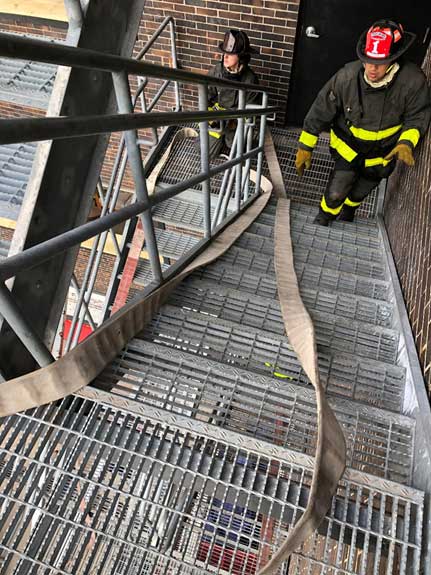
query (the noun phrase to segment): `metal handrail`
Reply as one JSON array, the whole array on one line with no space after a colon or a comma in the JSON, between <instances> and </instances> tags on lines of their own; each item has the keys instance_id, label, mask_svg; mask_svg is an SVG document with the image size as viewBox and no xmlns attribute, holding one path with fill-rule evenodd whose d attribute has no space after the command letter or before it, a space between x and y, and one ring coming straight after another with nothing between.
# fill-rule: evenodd
<instances>
[{"instance_id":1,"label":"metal handrail","mask_svg":"<svg viewBox=\"0 0 431 575\"><path fill-rule=\"evenodd\" d=\"M253 84L246 84L202 74L171 68L110 54L103 53L92 50L62 45L45 41L18 37L10 34L0 33L0 56L18 59L36 60L42 62L71 67L105 71L113 73L122 72L133 75L173 80L194 84L213 85L241 90L249 90L255 92L265 92L266 88Z\"/></svg>"},{"instance_id":2,"label":"metal handrail","mask_svg":"<svg viewBox=\"0 0 431 575\"><path fill-rule=\"evenodd\" d=\"M216 112L208 111L173 112L153 112L149 114L126 114L67 117L5 119L0 121L0 144L7 144L51 140L94 135L164 126L177 126L185 123L202 122L212 120L235 119L267 114L279 111L278 107L269 107L264 109L256 107L243 110L229 110Z\"/></svg>"},{"instance_id":3,"label":"metal handrail","mask_svg":"<svg viewBox=\"0 0 431 575\"><path fill-rule=\"evenodd\" d=\"M10 57L27 58L58 64L111 71L119 111L119 115L7 120L0 120L0 143L49 140L124 131L124 141L135 185L136 203L75 228L30 248L9 258L0 264L0 302L4 318L40 365L47 365L53 359L48 349L27 323L3 282L24 270L33 267L58 254L108 230L118 224L139 216L141 220L155 283L154 289L164 281L150 208L201 182L204 217L204 240L200 241L202 249L210 242L212 234L210 213L211 177L231 168L235 168L236 181L236 214L250 202L242 200L243 180L243 163L257 155L256 194L260 190L266 118L269 113L276 112L277 108L267 106L267 93L264 88L181 71L87 50L56 45L36 40L29 40L0 34L0 53ZM150 198L147 191L145 174L137 136L137 129L165 126L173 126L199 121L201 160L201 172L185 181L159 191ZM199 111L166 113L133 114L133 102L126 72L199 84ZM222 164L211 168L209 162L209 145L208 120L217 120L237 118L237 156ZM208 85L226 86L239 92L239 109L216 112L208 111ZM261 116L258 146L244 154L244 119L253 116ZM245 109L245 90L262 92L262 106ZM181 259L187 260L190 254Z\"/></svg>"}]
</instances>

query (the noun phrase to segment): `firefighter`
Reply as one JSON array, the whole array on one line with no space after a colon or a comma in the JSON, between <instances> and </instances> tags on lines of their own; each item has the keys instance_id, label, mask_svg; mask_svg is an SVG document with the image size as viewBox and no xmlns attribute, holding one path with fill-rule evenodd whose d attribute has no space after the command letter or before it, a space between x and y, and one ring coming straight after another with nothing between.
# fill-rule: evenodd
<instances>
[{"instance_id":1,"label":"firefighter","mask_svg":"<svg viewBox=\"0 0 431 575\"><path fill-rule=\"evenodd\" d=\"M225 33L223 41L219 45L219 49L223 54L219 62L209 72L210 76L251 84L258 84L258 78L249 65L251 54L259 52L251 47L247 34L243 31L231 29ZM236 127L236 120L225 122L211 122L209 134L210 138L210 158L216 157L220 152L224 143L231 149ZM210 110L218 111L238 107L238 91L234 89L223 87L210 86L208 97ZM258 92L246 92L246 104L256 103L258 98Z\"/></svg>"},{"instance_id":2,"label":"firefighter","mask_svg":"<svg viewBox=\"0 0 431 575\"><path fill-rule=\"evenodd\" d=\"M310 168L312 152L322 131L330 131L330 148L335 165L314 222L325 227L336 218L343 221L353 221L355 212L361 203L383 178L387 178L393 170L397 160L409 166L414 166L413 150L426 131L430 120L430 96L425 75L416 65L401 58L414 41L415 35L403 30L401 25L389 20L379 20L360 36L356 49L359 60L347 64L334 75L320 91L305 118L295 162L298 175L302 176L304 168Z\"/></svg>"}]
</instances>

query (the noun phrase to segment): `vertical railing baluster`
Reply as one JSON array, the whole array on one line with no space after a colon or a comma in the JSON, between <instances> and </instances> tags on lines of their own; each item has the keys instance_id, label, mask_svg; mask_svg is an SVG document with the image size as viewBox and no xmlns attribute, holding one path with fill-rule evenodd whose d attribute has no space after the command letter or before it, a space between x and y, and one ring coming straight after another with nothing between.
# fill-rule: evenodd
<instances>
[{"instance_id":1,"label":"vertical railing baluster","mask_svg":"<svg viewBox=\"0 0 431 575\"><path fill-rule=\"evenodd\" d=\"M256 176L256 183L255 185L256 193L260 193L260 186L262 170L264 152L262 150L258 155L257 167ZM266 114L260 117L259 146L259 147L263 147L265 142L266 118ZM268 104L268 96L267 92L263 92L262 103L262 107L266 108Z\"/></svg>"},{"instance_id":2,"label":"vertical railing baluster","mask_svg":"<svg viewBox=\"0 0 431 575\"><path fill-rule=\"evenodd\" d=\"M128 157L135 185L136 195L138 201L146 202L149 201L142 159L139 146L137 142L137 134L136 130L129 130L124 133L128 153ZM146 246L148 252L154 278L157 283L161 283L163 279L158 250L151 212L148 208L141 216ZM115 92L120 113L133 113L133 109L128 79L126 72L116 72L112 74Z\"/></svg>"},{"instance_id":3,"label":"vertical railing baluster","mask_svg":"<svg viewBox=\"0 0 431 575\"><path fill-rule=\"evenodd\" d=\"M202 184L204 218L204 237L208 240L211 236L211 185L209 173L209 144L208 121L199 122L200 136L201 168L202 172L208 175L207 179ZM200 84L198 89L199 97L199 111L208 111L208 86Z\"/></svg>"},{"instance_id":4,"label":"vertical railing baluster","mask_svg":"<svg viewBox=\"0 0 431 575\"><path fill-rule=\"evenodd\" d=\"M237 157L243 157L244 153L244 132L245 118L237 118ZM243 164L241 161L236 167L236 181L235 186L236 192L236 210L240 211L241 206L242 186L242 178ZM238 110L242 111L245 107L246 95L244 90L239 90L238 101Z\"/></svg>"}]
</instances>

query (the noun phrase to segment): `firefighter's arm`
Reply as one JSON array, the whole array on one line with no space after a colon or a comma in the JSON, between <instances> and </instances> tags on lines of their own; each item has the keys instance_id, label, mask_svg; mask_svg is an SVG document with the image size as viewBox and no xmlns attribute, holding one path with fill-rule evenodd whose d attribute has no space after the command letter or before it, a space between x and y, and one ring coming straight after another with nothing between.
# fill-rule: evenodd
<instances>
[{"instance_id":1,"label":"firefighter's arm","mask_svg":"<svg viewBox=\"0 0 431 575\"><path fill-rule=\"evenodd\" d=\"M420 74L417 81L411 87L407 101L403 124L399 139L395 147L385 158L388 161L395 158L410 166L414 165L413 151L420 139L425 133L429 125L431 114L430 92L424 75Z\"/></svg>"}]
</instances>

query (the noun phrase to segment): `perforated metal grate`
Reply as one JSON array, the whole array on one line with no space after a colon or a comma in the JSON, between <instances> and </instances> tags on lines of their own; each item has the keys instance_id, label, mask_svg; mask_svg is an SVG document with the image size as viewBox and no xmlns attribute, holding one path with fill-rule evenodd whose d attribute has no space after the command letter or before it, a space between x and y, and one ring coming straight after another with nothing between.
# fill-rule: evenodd
<instances>
[{"instance_id":1,"label":"perforated metal grate","mask_svg":"<svg viewBox=\"0 0 431 575\"><path fill-rule=\"evenodd\" d=\"M39 573L126 574L184 573L253 574L283 540L291 524L302 515L307 500L311 479L310 459L251 438L238 444L239 435L231 432L227 442L222 429L172 416L171 423L158 421L158 411L96 390L87 390L62 402L2 420L0 428L1 482L2 570L17 574ZM339 487L326 521L308 544L300 549L295 562L314 561L325 567L342 568L346 574L359 574L363 566L382 574L389 564L393 573L401 573L408 560L415 568L419 565L422 494L412 489L386 484L395 491L390 495L369 483L369 477L349 471Z\"/></svg>"},{"instance_id":2,"label":"perforated metal grate","mask_svg":"<svg viewBox=\"0 0 431 575\"><path fill-rule=\"evenodd\" d=\"M386 270L381 263L370 262L323 252L325 251L308 250L299 246L294 246L294 254L296 265L299 263L320 267L324 267L329 270L353 274L367 278L382 280L386 280ZM273 258L271 256L262 254L238 247L234 246L225 254L218 259L231 266L237 266L253 273L266 273L275 275Z\"/></svg>"},{"instance_id":3,"label":"perforated metal grate","mask_svg":"<svg viewBox=\"0 0 431 575\"><path fill-rule=\"evenodd\" d=\"M307 309L350 319L356 321L368 323L389 328L393 327L394 322L392 306L383 301L338 293L312 289L300 286L301 296ZM260 279L252 275L242 274L233 269L227 280L221 273L217 275L209 270L204 270L202 274L197 274L192 278L185 280L184 287L190 286L194 289L211 290L216 294L221 295L227 293L227 287L238 291L234 293L254 294L263 298L278 299L276 281L263 275ZM224 284L222 288L219 284Z\"/></svg>"},{"instance_id":4,"label":"perforated metal grate","mask_svg":"<svg viewBox=\"0 0 431 575\"><path fill-rule=\"evenodd\" d=\"M250 326L283 336L286 332L278 301L242 293L238 291L213 285L208 286L186 283L181 283L169 299L169 303L185 310L197 311L203 314L216 317L246 326ZM333 354L339 351L390 363L395 363L397 354L399 337L398 332L378 327L365 323L323 312L311 308L309 310L315 329L317 344L329 348Z\"/></svg>"},{"instance_id":5,"label":"perforated metal grate","mask_svg":"<svg viewBox=\"0 0 431 575\"><path fill-rule=\"evenodd\" d=\"M160 313L140 336L144 339L202 356L223 363L265 375L273 372L273 368L266 365L275 366L282 373L291 377L293 382L303 385L309 385L309 381L300 367L296 356L288 345L287 338L248 326L243 326L201 314L190 312L186 313L172 306L165 305ZM319 366L321 379L329 394L357 400L372 405L395 411L400 411L402 402L405 373L403 368L339 352L332 355L324 348L319 348Z\"/></svg>"},{"instance_id":6,"label":"perforated metal grate","mask_svg":"<svg viewBox=\"0 0 431 575\"><path fill-rule=\"evenodd\" d=\"M296 451L314 456L315 452L317 427L315 397L313 390L291 385L289 378L277 379L255 374L202 358L198 359L181 352L134 339L115 361L97 378L95 385L107 391L198 420L271 442ZM348 447L347 466L406 484L410 482L414 425L411 419L332 397L331 403L343 427Z\"/></svg>"},{"instance_id":7,"label":"perforated metal grate","mask_svg":"<svg viewBox=\"0 0 431 575\"><path fill-rule=\"evenodd\" d=\"M350 294L379 300L379 304L389 299L389 286L384 282L363 278L350 274L337 272L313 266L296 263L295 269L300 285L304 287L332 293L336 298L337 294ZM194 273L196 278L206 279L224 284L251 293L273 298L277 297L277 289L275 277L267 274L252 273L227 265L222 262L218 261Z\"/></svg>"}]
</instances>

